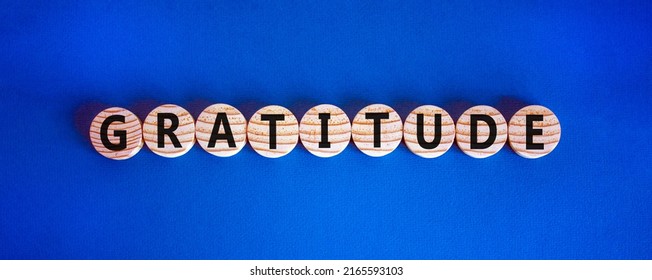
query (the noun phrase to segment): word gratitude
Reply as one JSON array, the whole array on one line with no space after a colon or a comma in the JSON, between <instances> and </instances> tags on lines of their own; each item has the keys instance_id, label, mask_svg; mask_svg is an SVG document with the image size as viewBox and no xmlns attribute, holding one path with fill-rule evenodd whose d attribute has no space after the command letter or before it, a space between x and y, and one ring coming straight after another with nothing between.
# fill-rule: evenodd
<instances>
[{"instance_id":1,"label":"word gratitude","mask_svg":"<svg viewBox=\"0 0 652 280\"><path fill-rule=\"evenodd\" d=\"M96 115L90 126L90 139L95 150L105 157L116 160L129 159L138 153L145 144L156 155L171 158L182 156L190 150L196 142L207 152L218 157L229 157L238 153L248 142L257 153L267 158L279 158L291 152L299 142L313 155L326 158L336 156L346 148L351 140L362 153L374 157L384 156L395 150L402 140L411 152L425 158L436 158L446 153L455 142L462 152L474 158L486 158L499 152L507 141L514 152L523 157L533 159L542 157L553 151L560 141L561 127L556 115L548 108L538 105L527 106L517 111L508 122L496 108L484 105L474 106L466 110L456 121L442 108L432 105L424 105L413 109L404 121L394 109L387 105L375 104L362 108L351 121L344 111L337 106L324 104L313 107L306 112L299 121L289 109L276 105L266 106L256 111L249 120L236 108L227 104L218 103L205 108L196 119L184 108L171 104L161 105L152 110L142 122L135 114L126 109L118 107L107 108Z\"/></svg>"}]
</instances>

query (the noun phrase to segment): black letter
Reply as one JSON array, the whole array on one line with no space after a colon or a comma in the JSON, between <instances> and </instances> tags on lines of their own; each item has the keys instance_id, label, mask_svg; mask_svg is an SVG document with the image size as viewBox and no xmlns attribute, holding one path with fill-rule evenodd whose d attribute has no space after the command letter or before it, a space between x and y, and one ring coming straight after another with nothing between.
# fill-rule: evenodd
<instances>
[{"instance_id":1,"label":"black letter","mask_svg":"<svg viewBox=\"0 0 652 280\"><path fill-rule=\"evenodd\" d=\"M157 137L158 135L157 142L158 148L165 148L164 135L168 135L175 148L181 148L182 146L174 133L179 124L178 116L172 113L157 113ZM164 122L165 118L171 120L171 125L168 129L164 128Z\"/></svg>"},{"instance_id":2,"label":"black letter","mask_svg":"<svg viewBox=\"0 0 652 280\"><path fill-rule=\"evenodd\" d=\"M283 121L284 119L284 115L282 114L262 114L261 116L261 120L266 121L270 121L270 133L269 137L270 137L269 141L270 149L276 149L276 122L279 121Z\"/></svg>"},{"instance_id":3,"label":"black letter","mask_svg":"<svg viewBox=\"0 0 652 280\"><path fill-rule=\"evenodd\" d=\"M124 150L127 146L126 136L127 134L125 130L118 130L114 131L114 136L119 137L120 141L118 144L114 144L109 141L108 136L108 129L110 124L114 122L120 122L125 123L125 116L121 115L112 115L105 119L101 126L100 134L102 143L108 149L113 151L117 151Z\"/></svg>"},{"instance_id":4,"label":"black letter","mask_svg":"<svg viewBox=\"0 0 652 280\"><path fill-rule=\"evenodd\" d=\"M329 141L328 140L328 121L330 118L330 113L319 113L319 118L321 121L321 140L319 143L319 148L330 148L331 146Z\"/></svg>"},{"instance_id":5,"label":"black letter","mask_svg":"<svg viewBox=\"0 0 652 280\"><path fill-rule=\"evenodd\" d=\"M471 140L470 149L485 149L491 146L494 142L496 138L497 130L496 124L494 120L491 116L479 114L473 114L470 116L471 122L471 129L470 134ZM478 120L484 121L488 125L490 130L488 139L482 143L477 143L477 124Z\"/></svg>"},{"instance_id":6,"label":"black letter","mask_svg":"<svg viewBox=\"0 0 652 280\"><path fill-rule=\"evenodd\" d=\"M373 119L374 121L374 148L382 147L381 146L381 119L389 119L389 113L366 113L365 116L366 119Z\"/></svg>"},{"instance_id":7,"label":"black letter","mask_svg":"<svg viewBox=\"0 0 652 280\"><path fill-rule=\"evenodd\" d=\"M543 115L526 115L526 150L544 150L544 143L533 143L533 135L543 135L543 129L533 129L533 121L543 121L544 118Z\"/></svg>"},{"instance_id":8,"label":"black letter","mask_svg":"<svg viewBox=\"0 0 652 280\"><path fill-rule=\"evenodd\" d=\"M441 140L442 135L441 134L441 114L435 114L435 132L434 130L435 135L433 141L427 143L424 137L424 114L417 114L417 136L418 142L421 147L425 149L432 149L436 148L439 144Z\"/></svg>"},{"instance_id":9,"label":"black letter","mask_svg":"<svg viewBox=\"0 0 652 280\"><path fill-rule=\"evenodd\" d=\"M235 141L229 124L228 118L226 113L222 112L217 113L216 119L211 135L208 145L209 148L214 148L218 139L223 140L227 140L229 148L233 148L236 147ZM225 134L219 134L219 129L223 121Z\"/></svg>"}]
</instances>

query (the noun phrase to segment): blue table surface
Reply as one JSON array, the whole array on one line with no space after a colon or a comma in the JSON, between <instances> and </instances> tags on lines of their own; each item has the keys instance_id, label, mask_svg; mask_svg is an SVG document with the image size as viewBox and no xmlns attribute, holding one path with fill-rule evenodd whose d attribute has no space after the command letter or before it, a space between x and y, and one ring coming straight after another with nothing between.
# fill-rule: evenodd
<instances>
[{"instance_id":1,"label":"blue table surface","mask_svg":"<svg viewBox=\"0 0 652 280\"><path fill-rule=\"evenodd\" d=\"M652 107L652 1L495 1L491 4L472 1L322 1L1 1L0 21L0 137L0 259L652 259L652 192L650 111ZM231 158L216 158L196 146L187 155L174 159L161 158L145 148L129 161L113 161L100 156L87 139L90 120L102 109L116 105L127 108L142 116L159 104L175 103L197 115L206 105L220 102L234 105L248 116L263 105L276 104L288 107L299 117L311 106L328 102L342 107L351 116L366 104L383 103L395 107L403 117L419 104L440 105L456 117L466 108L480 104L495 106L508 118L521 106L538 103L555 111L563 129L560 145L546 157L535 160L522 159L508 147L484 160L472 159L455 147L438 159L421 159L402 145L388 156L372 159L351 146L333 159L316 158L300 146L282 159L265 159L248 146Z\"/></svg>"}]
</instances>

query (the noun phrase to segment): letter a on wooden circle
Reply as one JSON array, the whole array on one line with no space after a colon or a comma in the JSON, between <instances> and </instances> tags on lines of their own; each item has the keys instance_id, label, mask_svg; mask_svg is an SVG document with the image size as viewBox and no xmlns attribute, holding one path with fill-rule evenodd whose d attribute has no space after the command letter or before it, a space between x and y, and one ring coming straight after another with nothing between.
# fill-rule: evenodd
<instances>
[{"instance_id":1,"label":"letter a on wooden circle","mask_svg":"<svg viewBox=\"0 0 652 280\"><path fill-rule=\"evenodd\" d=\"M559 121L554 113L549 109L545 107L537 105L531 105L523 108L516 112L509 122L509 142L512 149L519 155L523 157L532 159L542 157L552 152L559 143L561 135L561 127Z\"/></svg>"},{"instance_id":2,"label":"letter a on wooden circle","mask_svg":"<svg viewBox=\"0 0 652 280\"><path fill-rule=\"evenodd\" d=\"M505 119L499 111L492 107L484 105L470 107L459 118L456 125L456 142L460 149L466 154L475 158L485 158L495 154L503 147L507 140L507 124Z\"/></svg>"},{"instance_id":3,"label":"letter a on wooden circle","mask_svg":"<svg viewBox=\"0 0 652 280\"><path fill-rule=\"evenodd\" d=\"M204 109L197 119L196 124L196 138L198 143L204 150L213 155L220 157L229 157L238 153L246 144L246 131L247 121L243 114L237 109L231 105L218 103L220 104L214 104Z\"/></svg>"},{"instance_id":4,"label":"letter a on wooden circle","mask_svg":"<svg viewBox=\"0 0 652 280\"><path fill-rule=\"evenodd\" d=\"M311 108L303 116L300 123L300 138L303 146L311 153L319 157L332 157L342 152L347 146L350 141L351 135L351 126L350 121L345 112L341 109L333 105L323 104Z\"/></svg>"},{"instance_id":5,"label":"letter a on wooden circle","mask_svg":"<svg viewBox=\"0 0 652 280\"><path fill-rule=\"evenodd\" d=\"M296 118L291 111L283 107L275 105L270 105L260 109L251 117L247 127L247 137L250 144L257 153L265 157L272 158L276 158L281 157L291 152L298 143L299 133L299 126Z\"/></svg>"},{"instance_id":6,"label":"letter a on wooden circle","mask_svg":"<svg viewBox=\"0 0 652 280\"><path fill-rule=\"evenodd\" d=\"M448 113L443 109L439 107L431 105L425 105L417 108L412 111L405 120L404 129L404 140L407 147L416 155L426 158L433 158L438 157L446 153L453 144L455 140L455 125L454 121Z\"/></svg>"},{"instance_id":7,"label":"letter a on wooden circle","mask_svg":"<svg viewBox=\"0 0 652 280\"><path fill-rule=\"evenodd\" d=\"M185 154L193 147L195 140L195 123L193 118L189 112L183 108L179 106L171 104L166 104L158 107L151 111L146 118L143 124L143 132L145 143L152 152L163 157L173 158L181 156Z\"/></svg>"},{"instance_id":8,"label":"letter a on wooden circle","mask_svg":"<svg viewBox=\"0 0 652 280\"><path fill-rule=\"evenodd\" d=\"M116 160L123 160L131 158L139 152L143 145L143 140L141 123L137 116L124 108L112 107L104 110L97 114L93 120L90 127L90 139L93 146L98 153L108 158Z\"/></svg>"},{"instance_id":9,"label":"letter a on wooden circle","mask_svg":"<svg viewBox=\"0 0 652 280\"><path fill-rule=\"evenodd\" d=\"M365 107L358 112L353 121L352 128L352 135L353 141L360 151L372 157L380 157L388 154L395 150L401 142L403 134L403 126L401 118L395 110L387 105L379 104L374 104Z\"/></svg>"}]
</instances>

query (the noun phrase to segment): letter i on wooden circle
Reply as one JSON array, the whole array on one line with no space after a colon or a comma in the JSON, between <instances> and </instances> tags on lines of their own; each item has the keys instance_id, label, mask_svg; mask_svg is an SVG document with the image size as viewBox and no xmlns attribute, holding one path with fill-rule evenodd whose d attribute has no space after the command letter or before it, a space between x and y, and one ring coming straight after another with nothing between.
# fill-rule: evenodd
<instances>
[{"instance_id":1,"label":"letter i on wooden circle","mask_svg":"<svg viewBox=\"0 0 652 280\"><path fill-rule=\"evenodd\" d=\"M454 121L448 113L443 109L439 107L431 105L425 105L417 108L412 111L405 120L404 129L404 140L408 148L416 155L426 158L433 158L438 157L446 153L453 144L455 140L455 125Z\"/></svg>"},{"instance_id":2,"label":"letter i on wooden circle","mask_svg":"<svg viewBox=\"0 0 652 280\"><path fill-rule=\"evenodd\" d=\"M347 146L350 141L351 135L351 126L349 118L343 110L333 105L326 104L322 104L309 109L302 118L300 124L300 138L303 146L312 154L319 157L332 157L342 152Z\"/></svg>"},{"instance_id":3,"label":"letter i on wooden circle","mask_svg":"<svg viewBox=\"0 0 652 280\"><path fill-rule=\"evenodd\" d=\"M484 105L470 107L459 118L456 125L456 140L457 144L464 153L475 158L485 158L495 154L503 147L507 140L507 124L505 119L499 111L492 107Z\"/></svg>"},{"instance_id":4,"label":"letter i on wooden circle","mask_svg":"<svg viewBox=\"0 0 652 280\"><path fill-rule=\"evenodd\" d=\"M151 111L146 118L143 124L143 133L145 142L149 149L156 154L164 157L173 158L181 156L188 152L193 147L195 140L195 125L194 120L190 113L182 107L171 104L166 104L158 107Z\"/></svg>"},{"instance_id":5,"label":"letter i on wooden circle","mask_svg":"<svg viewBox=\"0 0 652 280\"><path fill-rule=\"evenodd\" d=\"M272 158L276 158L281 157L291 152L298 143L299 133L299 126L296 118L291 111L281 106L271 105L260 109L251 117L247 127L247 137L250 144L257 153L265 157Z\"/></svg>"},{"instance_id":6,"label":"letter i on wooden circle","mask_svg":"<svg viewBox=\"0 0 652 280\"><path fill-rule=\"evenodd\" d=\"M401 142L403 135L403 124L401 119L397 112L392 108L386 105L380 104L374 104L365 107L358 112L353 121L352 128L352 135L353 141L360 151L372 157L378 157L386 155L395 150Z\"/></svg>"},{"instance_id":7,"label":"letter i on wooden circle","mask_svg":"<svg viewBox=\"0 0 652 280\"><path fill-rule=\"evenodd\" d=\"M143 140L141 123L137 116L124 108L112 107L104 110L97 114L93 120L90 127L90 140L96 151L105 157L116 160L123 160L131 158L139 152L143 145Z\"/></svg>"},{"instance_id":8,"label":"letter i on wooden circle","mask_svg":"<svg viewBox=\"0 0 652 280\"><path fill-rule=\"evenodd\" d=\"M523 108L516 112L509 122L509 142L512 149L519 155L523 157L532 159L542 157L552 152L559 143L561 135L561 127L558 119L554 113L549 109L545 107L537 105L531 105Z\"/></svg>"},{"instance_id":9,"label":"letter i on wooden circle","mask_svg":"<svg viewBox=\"0 0 652 280\"><path fill-rule=\"evenodd\" d=\"M246 144L246 132L247 120L241 112L231 105L221 104L214 104L204 109L197 119L196 124L196 137L197 141L202 148L209 153L219 157L229 157L238 153Z\"/></svg>"}]
</instances>

